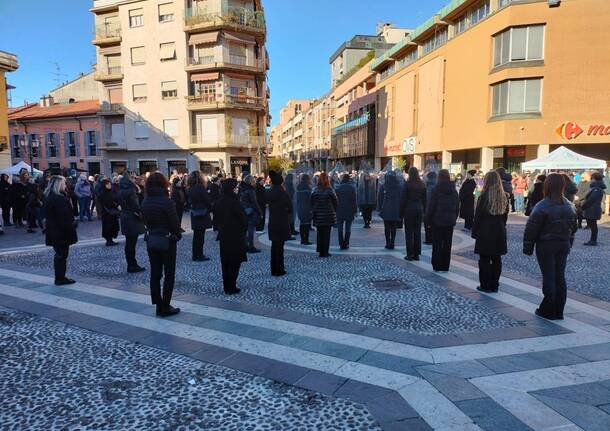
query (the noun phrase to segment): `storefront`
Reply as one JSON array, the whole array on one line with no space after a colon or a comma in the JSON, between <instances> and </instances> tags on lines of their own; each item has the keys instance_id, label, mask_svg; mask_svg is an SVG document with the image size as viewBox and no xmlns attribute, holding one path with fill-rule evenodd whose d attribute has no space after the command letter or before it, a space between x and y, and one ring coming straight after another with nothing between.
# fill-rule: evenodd
<instances>
[{"instance_id":1,"label":"storefront","mask_svg":"<svg viewBox=\"0 0 610 431\"><path fill-rule=\"evenodd\" d=\"M452 161L451 165L460 165L459 168L461 174L470 170L479 170L481 163L481 149L471 149L469 150L464 150L452 151L451 156Z\"/></svg>"},{"instance_id":2,"label":"storefront","mask_svg":"<svg viewBox=\"0 0 610 431\"><path fill-rule=\"evenodd\" d=\"M509 172L520 172L522 163L526 162L526 156L527 150L526 146L513 146L511 147L504 147L494 148L493 151L494 160L493 165L494 168L504 167Z\"/></svg>"},{"instance_id":3,"label":"storefront","mask_svg":"<svg viewBox=\"0 0 610 431\"><path fill-rule=\"evenodd\" d=\"M156 160L139 160L138 163L138 172L140 175L144 175L148 173L153 173L158 171L158 164Z\"/></svg>"},{"instance_id":4,"label":"storefront","mask_svg":"<svg viewBox=\"0 0 610 431\"><path fill-rule=\"evenodd\" d=\"M128 170L128 162L126 161L110 161L110 170L111 174L115 173L121 175Z\"/></svg>"},{"instance_id":5,"label":"storefront","mask_svg":"<svg viewBox=\"0 0 610 431\"><path fill-rule=\"evenodd\" d=\"M175 171L179 173L180 174L188 173L187 164L186 160L168 160L167 163L167 169L168 175L170 175Z\"/></svg>"},{"instance_id":6,"label":"storefront","mask_svg":"<svg viewBox=\"0 0 610 431\"><path fill-rule=\"evenodd\" d=\"M230 163L231 175L235 178L239 178L243 172L251 172L251 157L230 157Z\"/></svg>"},{"instance_id":7,"label":"storefront","mask_svg":"<svg viewBox=\"0 0 610 431\"><path fill-rule=\"evenodd\" d=\"M221 170L221 166L220 161L200 161L199 164L200 171L205 175L217 175Z\"/></svg>"}]
</instances>

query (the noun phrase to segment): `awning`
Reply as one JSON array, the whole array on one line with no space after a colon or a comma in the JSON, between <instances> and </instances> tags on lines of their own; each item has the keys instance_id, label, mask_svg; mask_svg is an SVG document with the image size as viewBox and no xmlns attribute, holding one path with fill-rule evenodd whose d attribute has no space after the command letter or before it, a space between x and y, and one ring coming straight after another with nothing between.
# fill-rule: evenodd
<instances>
[{"instance_id":1,"label":"awning","mask_svg":"<svg viewBox=\"0 0 610 431\"><path fill-rule=\"evenodd\" d=\"M194 45L207 44L216 43L219 35L219 30L214 32L192 34L189 38L189 45Z\"/></svg>"},{"instance_id":2,"label":"awning","mask_svg":"<svg viewBox=\"0 0 610 431\"><path fill-rule=\"evenodd\" d=\"M122 46L119 45L115 46L108 47L102 48L100 48L100 55L112 55L121 54L121 47Z\"/></svg>"},{"instance_id":3,"label":"awning","mask_svg":"<svg viewBox=\"0 0 610 431\"><path fill-rule=\"evenodd\" d=\"M231 78L241 80L248 80L248 81L256 79L251 75L247 75L235 73L226 72L225 75Z\"/></svg>"},{"instance_id":4,"label":"awning","mask_svg":"<svg viewBox=\"0 0 610 431\"><path fill-rule=\"evenodd\" d=\"M256 40L253 36L238 34L226 31L224 33L224 38L230 42L254 45L256 44Z\"/></svg>"},{"instance_id":5,"label":"awning","mask_svg":"<svg viewBox=\"0 0 610 431\"><path fill-rule=\"evenodd\" d=\"M607 165L605 161L585 156L570 150L562 146L550 153L537 159L527 162L521 164L523 171L544 170L567 170L590 169L606 169Z\"/></svg>"},{"instance_id":6,"label":"awning","mask_svg":"<svg viewBox=\"0 0 610 431\"><path fill-rule=\"evenodd\" d=\"M215 81L219 79L219 73L217 72L212 72L210 73L202 73L192 74L191 77L191 82Z\"/></svg>"}]
</instances>

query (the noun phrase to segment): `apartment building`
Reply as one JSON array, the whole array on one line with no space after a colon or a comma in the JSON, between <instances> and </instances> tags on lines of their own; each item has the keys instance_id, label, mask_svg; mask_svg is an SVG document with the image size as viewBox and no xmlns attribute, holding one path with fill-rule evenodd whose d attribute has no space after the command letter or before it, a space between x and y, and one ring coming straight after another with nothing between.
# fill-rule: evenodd
<instances>
[{"instance_id":1,"label":"apartment building","mask_svg":"<svg viewBox=\"0 0 610 431\"><path fill-rule=\"evenodd\" d=\"M443 8L374 62L371 67L377 74L376 96L378 109L376 161L379 167L391 156L405 156L417 167L445 167L456 171L478 167L485 170L500 166L518 171L521 163L545 154L561 145L588 156L610 160L610 82L607 77L610 54L605 46L610 34L610 3L606 0L553 1L545 0L456 0Z\"/></svg>"},{"instance_id":2,"label":"apartment building","mask_svg":"<svg viewBox=\"0 0 610 431\"><path fill-rule=\"evenodd\" d=\"M10 166L11 160L9 148L8 109L8 101L7 92L9 88L5 74L8 72L14 72L19 68L17 57L16 55L5 51L0 51L0 170Z\"/></svg>"},{"instance_id":3,"label":"apartment building","mask_svg":"<svg viewBox=\"0 0 610 431\"><path fill-rule=\"evenodd\" d=\"M259 0L94 0L95 36L93 43L97 48L98 63L96 79L103 84L100 90L101 114L104 118L103 145L108 154L108 170L117 172L127 169L142 173L157 170L165 172L199 169L206 173L222 171L238 175L244 171L255 172L261 169L265 150L269 91L266 85L266 73L269 67L268 55L265 48L266 30L263 8Z\"/></svg>"},{"instance_id":4,"label":"apartment building","mask_svg":"<svg viewBox=\"0 0 610 431\"><path fill-rule=\"evenodd\" d=\"M287 105L280 110L280 130L281 135L280 142L281 153L285 157L296 161L300 161L301 154L303 150L304 128L304 117L303 112L309 109L313 101L304 99L306 100L292 100L288 101Z\"/></svg>"}]
</instances>

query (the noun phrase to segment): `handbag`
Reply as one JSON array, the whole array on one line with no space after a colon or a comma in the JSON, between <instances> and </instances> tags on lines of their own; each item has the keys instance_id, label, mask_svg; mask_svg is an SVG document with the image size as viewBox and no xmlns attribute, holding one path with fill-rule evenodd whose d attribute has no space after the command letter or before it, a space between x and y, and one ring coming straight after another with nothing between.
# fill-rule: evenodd
<instances>
[{"instance_id":1,"label":"handbag","mask_svg":"<svg viewBox=\"0 0 610 431\"><path fill-rule=\"evenodd\" d=\"M196 218L201 217L206 217L209 213L207 209L205 208L200 208L198 209L191 209L191 216Z\"/></svg>"},{"instance_id":2,"label":"handbag","mask_svg":"<svg viewBox=\"0 0 610 431\"><path fill-rule=\"evenodd\" d=\"M164 235L152 234L148 233L145 238L147 244L147 248L149 251L164 252L168 251L170 247L170 235Z\"/></svg>"},{"instance_id":3,"label":"handbag","mask_svg":"<svg viewBox=\"0 0 610 431\"><path fill-rule=\"evenodd\" d=\"M246 215L249 216L253 215L254 213L254 209L251 207L246 207L245 210Z\"/></svg>"}]
</instances>

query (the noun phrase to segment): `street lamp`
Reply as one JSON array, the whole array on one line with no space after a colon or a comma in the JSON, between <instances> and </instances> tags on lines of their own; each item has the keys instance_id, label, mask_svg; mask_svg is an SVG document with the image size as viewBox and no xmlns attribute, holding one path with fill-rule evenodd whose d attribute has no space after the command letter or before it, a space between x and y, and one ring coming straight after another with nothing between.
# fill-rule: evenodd
<instances>
[{"instance_id":1,"label":"street lamp","mask_svg":"<svg viewBox=\"0 0 610 431\"><path fill-rule=\"evenodd\" d=\"M24 153L28 148L28 152L30 160L30 174L33 178L34 175L33 158L33 149L39 149L40 142L35 134L31 140L29 140L26 134L25 134L19 139L19 144Z\"/></svg>"}]
</instances>

